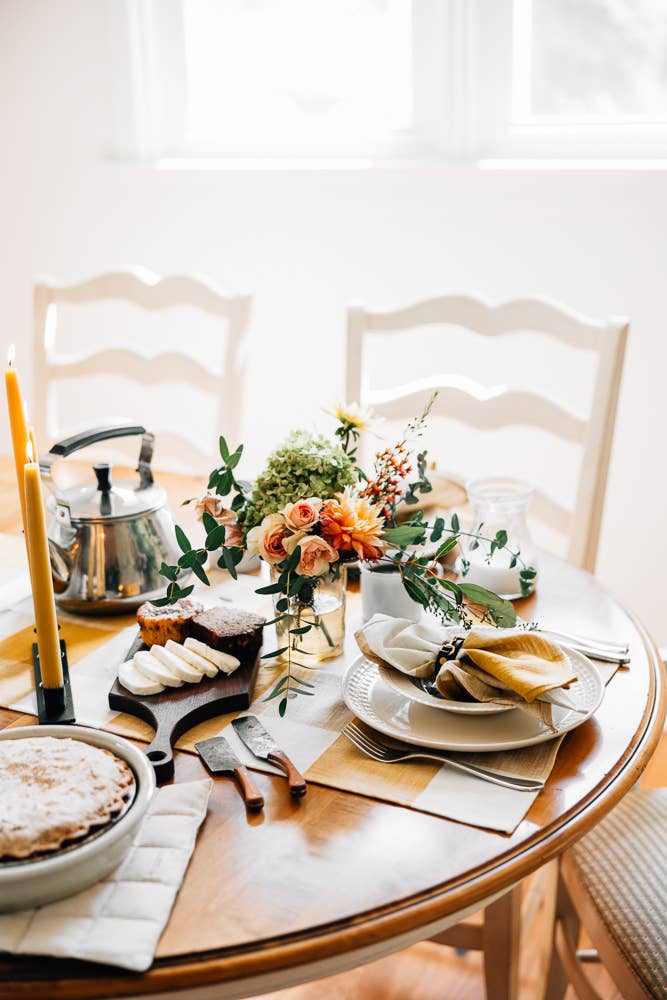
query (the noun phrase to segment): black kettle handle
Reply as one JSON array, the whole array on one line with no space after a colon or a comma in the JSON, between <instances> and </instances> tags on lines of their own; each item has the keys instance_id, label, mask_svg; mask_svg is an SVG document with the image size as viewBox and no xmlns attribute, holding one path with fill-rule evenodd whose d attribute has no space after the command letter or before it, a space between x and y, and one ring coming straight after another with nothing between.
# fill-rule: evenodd
<instances>
[{"instance_id":1,"label":"black kettle handle","mask_svg":"<svg viewBox=\"0 0 667 1000\"><path fill-rule=\"evenodd\" d=\"M140 476L140 489L150 485L153 481L151 466L154 443L154 434L147 432L143 426L130 424L105 425L104 426L81 432L53 445L49 452L39 459L40 470L43 477L46 481L51 481L51 470L53 465L58 459L67 457L77 451L99 442L130 436L142 435L142 441L137 470Z\"/></svg>"}]
</instances>

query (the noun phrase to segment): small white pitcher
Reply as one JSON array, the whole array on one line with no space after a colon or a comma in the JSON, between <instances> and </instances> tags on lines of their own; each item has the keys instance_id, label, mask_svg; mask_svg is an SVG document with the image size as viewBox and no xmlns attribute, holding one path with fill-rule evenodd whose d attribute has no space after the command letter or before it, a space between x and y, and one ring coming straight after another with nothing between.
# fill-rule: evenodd
<instances>
[{"instance_id":1,"label":"small white pitcher","mask_svg":"<svg viewBox=\"0 0 667 1000\"><path fill-rule=\"evenodd\" d=\"M400 573L396 571L383 571L373 570L362 563L360 567L361 579L362 615L365 623L377 613L382 613L392 617L408 619L415 622L420 620L422 616L422 607L409 596L403 584Z\"/></svg>"}]
</instances>

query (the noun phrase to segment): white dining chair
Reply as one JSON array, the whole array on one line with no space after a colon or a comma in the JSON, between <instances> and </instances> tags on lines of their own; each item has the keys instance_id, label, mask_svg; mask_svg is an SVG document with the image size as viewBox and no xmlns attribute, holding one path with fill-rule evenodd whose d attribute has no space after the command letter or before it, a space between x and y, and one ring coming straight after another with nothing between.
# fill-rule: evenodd
<instances>
[{"instance_id":1,"label":"white dining chair","mask_svg":"<svg viewBox=\"0 0 667 1000\"><path fill-rule=\"evenodd\" d=\"M33 419L40 446L45 448L64 435L84 428L61 426L52 390L59 381L119 376L145 387L158 386L164 383L186 384L209 398L215 413L215 442L222 432L232 444L238 442L245 377L246 337L252 301L250 296L222 291L205 278L186 275L159 276L144 268L104 273L78 283L68 284L46 278L38 279L34 287L34 370ZM129 347L100 343L99 336L91 337L89 345L73 354L58 353L58 309L64 305L82 306L111 301L128 303L146 310L159 310L187 306L198 309L220 321L212 334L219 357L219 371L187 352L187 336L183 336L183 349L149 353L139 339ZM210 469L215 454L179 431L178 422L183 419L181 406L175 405L175 427L150 427L157 439L156 460L160 468L196 472ZM97 424L118 419L116 413L99 412L87 422ZM138 413L123 413L123 418L136 423Z\"/></svg>"},{"instance_id":2,"label":"white dining chair","mask_svg":"<svg viewBox=\"0 0 667 1000\"><path fill-rule=\"evenodd\" d=\"M390 311L370 310L356 304L347 310L346 400L371 406L378 414L389 419L404 419L419 411L419 404L435 387L440 390L432 415L443 416L484 431L515 426L538 428L581 448L581 460L574 506L570 509L547 490L537 490L530 515L568 539L567 555L570 562L592 572L595 568L611 447L629 323L624 319L597 320L583 316L545 299L529 298L492 305L464 295L443 295ZM576 349L596 352L598 360L590 412L583 415L556 401L558 385L548 397L530 386L484 385L458 373L435 378L425 372L425 378L386 389L372 389L364 356L368 337L436 325L450 325L493 338L520 332L538 332ZM507 352L513 346L507 340Z\"/></svg>"},{"instance_id":3,"label":"white dining chair","mask_svg":"<svg viewBox=\"0 0 667 1000\"><path fill-rule=\"evenodd\" d=\"M537 428L580 446L582 453L574 507L570 510L546 491L536 491L531 514L568 539L568 560L592 572L595 567L614 425L629 324L625 319L594 320L543 299L523 299L492 305L468 296L444 295L390 311L370 310L356 304L347 310L346 401L372 407L377 414L390 420L411 418L436 387L440 392L431 413L461 422L483 432L517 425ZM452 326L494 338L518 332L540 332L578 350L594 351L598 357L590 413L582 416L556 401L555 394L543 395L530 386L484 385L458 373L442 376L425 375L417 380L385 389L371 388L364 347L369 336L407 331L438 325ZM515 886L485 909L481 923L465 921L432 939L438 943L483 953L486 993L489 1000L517 1000L520 944L540 906L553 925L556 911L557 862L553 862L535 874L527 884ZM464 482L465 476L448 469L448 477Z\"/></svg>"}]
</instances>

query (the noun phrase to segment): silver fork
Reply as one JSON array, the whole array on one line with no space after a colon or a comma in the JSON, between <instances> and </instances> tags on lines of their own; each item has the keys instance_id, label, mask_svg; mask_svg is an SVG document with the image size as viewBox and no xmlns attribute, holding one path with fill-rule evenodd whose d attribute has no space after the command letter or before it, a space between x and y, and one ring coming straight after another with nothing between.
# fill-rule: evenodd
<instances>
[{"instance_id":1,"label":"silver fork","mask_svg":"<svg viewBox=\"0 0 667 1000\"><path fill-rule=\"evenodd\" d=\"M385 763L395 763L410 759L424 759L433 760L492 783L516 790L533 792L542 790L543 783L536 780L511 776L502 776L473 764L460 762L437 750L425 749L406 743L403 749L396 746L390 746L362 730L355 723L349 722L342 731L344 736L366 755L377 761Z\"/></svg>"}]
</instances>

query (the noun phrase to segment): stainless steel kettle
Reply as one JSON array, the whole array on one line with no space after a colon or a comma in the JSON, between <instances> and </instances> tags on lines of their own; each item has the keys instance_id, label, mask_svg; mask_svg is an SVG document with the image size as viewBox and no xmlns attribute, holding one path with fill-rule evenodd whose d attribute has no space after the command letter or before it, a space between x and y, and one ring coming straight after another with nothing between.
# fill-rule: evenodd
<instances>
[{"instance_id":1,"label":"stainless steel kettle","mask_svg":"<svg viewBox=\"0 0 667 1000\"><path fill-rule=\"evenodd\" d=\"M61 608L80 614L118 614L133 611L144 601L163 595L166 584L159 571L162 562L175 564L180 554L175 535L173 518L166 505L166 492L153 481L151 465L155 437L140 425L106 426L81 433L54 445L48 454L40 458L41 477L52 493L47 500L49 546L56 601ZM53 466L57 461L98 442L133 435L142 435L138 467L138 482L112 482L110 464L102 463L92 465L97 482L65 489L58 488L52 476Z\"/></svg>"}]
</instances>

